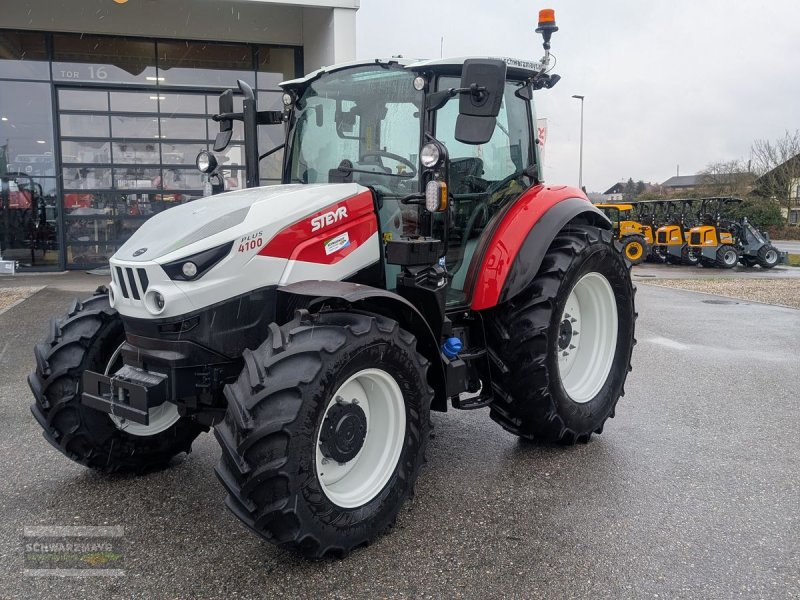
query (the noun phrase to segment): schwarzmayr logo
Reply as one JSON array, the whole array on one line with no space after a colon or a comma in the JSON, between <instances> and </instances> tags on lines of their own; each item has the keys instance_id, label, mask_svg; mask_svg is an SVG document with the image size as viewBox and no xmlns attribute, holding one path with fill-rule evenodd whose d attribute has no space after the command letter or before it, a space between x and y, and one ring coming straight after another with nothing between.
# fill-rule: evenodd
<instances>
[{"instance_id":1,"label":"schwarzmayr logo","mask_svg":"<svg viewBox=\"0 0 800 600\"><path fill-rule=\"evenodd\" d=\"M23 538L24 554L24 574L30 576L121 576L125 574L122 568L124 533L123 526L30 526L24 528Z\"/></svg>"}]
</instances>

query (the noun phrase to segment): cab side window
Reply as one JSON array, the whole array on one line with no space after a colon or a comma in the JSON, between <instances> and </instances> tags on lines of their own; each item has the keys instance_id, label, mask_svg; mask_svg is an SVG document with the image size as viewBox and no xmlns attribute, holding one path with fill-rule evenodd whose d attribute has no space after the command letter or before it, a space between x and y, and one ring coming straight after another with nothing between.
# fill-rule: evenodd
<instances>
[{"instance_id":1,"label":"cab side window","mask_svg":"<svg viewBox=\"0 0 800 600\"><path fill-rule=\"evenodd\" d=\"M514 95L520 84L507 81L502 103L493 135L487 144L475 145L463 144L455 139L455 125L458 114L458 99L452 99L436 113L436 138L447 147L450 160L449 190L453 199L449 246L446 261L448 272L453 276L449 301L455 304L465 298L464 283L466 272L482 232L491 218L501 207L517 198L526 189L522 171L536 163L536 154L530 138L531 108L527 101ZM459 78L444 77L439 80L438 90L460 86Z\"/></svg>"}]
</instances>

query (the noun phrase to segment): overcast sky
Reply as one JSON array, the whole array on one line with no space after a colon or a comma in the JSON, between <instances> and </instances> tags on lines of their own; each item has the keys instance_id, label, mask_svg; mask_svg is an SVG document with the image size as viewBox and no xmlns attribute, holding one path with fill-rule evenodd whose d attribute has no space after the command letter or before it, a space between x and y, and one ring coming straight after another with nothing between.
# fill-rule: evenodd
<instances>
[{"instance_id":1,"label":"overcast sky","mask_svg":"<svg viewBox=\"0 0 800 600\"><path fill-rule=\"evenodd\" d=\"M650 0L558 0L540 4L517 0L362 0L357 19L357 52L360 59L399 54L408 57L439 57L440 37L444 36L444 56L497 55L539 60L542 54L541 38L534 33L539 8L554 7L559 31L552 36L552 51L559 61L554 71L563 77L555 88L536 93L537 116L549 119L545 175L547 182L577 184L581 103L570 96L585 94L584 183L589 191L603 191L614 183L629 177L659 183L676 174L678 164L682 175L695 174L711 162L748 158L753 139L774 139L787 130L800 129L800 3L796 0Z\"/></svg>"}]
</instances>

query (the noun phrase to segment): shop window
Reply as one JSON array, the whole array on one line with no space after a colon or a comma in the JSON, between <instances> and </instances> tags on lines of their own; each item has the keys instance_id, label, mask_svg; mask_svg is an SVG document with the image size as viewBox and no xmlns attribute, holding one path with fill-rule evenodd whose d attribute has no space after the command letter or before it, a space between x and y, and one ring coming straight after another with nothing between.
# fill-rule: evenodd
<instances>
[{"instance_id":1,"label":"shop window","mask_svg":"<svg viewBox=\"0 0 800 600\"><path fill-rule=\"evenodd\" d=\"M111 92L110 97L110 103L111 111L118 112L134 112L157 113L159 101L162 96L158 93L154 91L141 93L131 92Z\"/></svg>"},{"instance_id":2,"label":"shop window","mask_svg":"<svg viewBox=\"0 0 800 600\"><path fill-rule=\"evenodd\" d=\"M67 114L61 114L59 119L61 135L65 137L109 137L109 119L107 115Z\"/></svg>"},{"instance_id":3,"label":"shop window","mask_svg":"<svg viewBox=\"0 0 800 600\"><path fill-rule=\"evenodd\" d=\"M115 141L113 144L113 160L114 164L156 164L160 163L160 150L158 142L119 142Z\"/></svg>"},{"instance_id":4,"label":"shop window","mask_svg":"<svg viewBox=\"0 0 800 600\"><path fill-rule=\"evenodd\" d=\"M139 83L155 85L158 81L155 65L155 43L150 41L126 38L78 35L56 34L53 38L54 61L53 66L53 80L60 81L91 82L100 84L117 83Z\"/></svg>"},{"instance_id":5,"label":"shop window","mask_svg":"<svg viewBox=\"0 0 800 600\"><path fill-rule=\"evenodd\" d=\"M63 164L78 163L107 163L111 162L110 142L102 141L79 140L73 141L65 140L61 142L61 159Z\"/></svg>"},{"instance_id":6,"label":"shop window","mask_svg":"<svg viewBox=\"0 0 800 600\"><path fill-rule=\"evenodd\" d=\"M54 178L35 178L22 173L7 173L0 176L0 247L2 247L4 260L18 260L21 266L38 268L58 266L59 261L58 230L58 212L56 190L56 182Z\"/></svg>"},{"instance_id":7,"label":"shop window","mask_svg":"<svg viewBox=\"0 0 800 600\"><path fill-rule=\"evenodd\" d=\"M236 86L236 79L242 79L254 86L253 53L251 46L230 44L211 44L200 42L158 42L158 51L159 83L166 86L181 85L188 85L222 87Z\"/></svg>"},{"instance_id":8,"label":"shop window","mask_svg":"<svg viewBox=\"0 0 800 600\"><path fill-rule=\"evenodd\" d=\"M177 117L173 118L161 118L161 137L167 139L190 139L203 140L207 139L206 119L194 118L186 118Z\"/></svg>"},{"instance_id":9,"label":"shop window","mask_svg":"<svg viewBox=\"0 0 800 600\"><path fill-rule=\"evenodd\" d=\"M203 150L207 150L208 146L204 142L185 144L178 143L162 142L162 163L165 165L185 165L194 166L196 163L196 158L198 153Z\"/></svg>"},{"instance_id":10,"label":"shop window","mask_svg":"<svg viewBox=\"0 0 800 600\"><path fill-rule=\"evenodd\" d=\"M105 91L98 91L66 89L59 90L58 102L60 110L91 111L97 111L108 112L108 93Z\"/></svg>"},{"instance_id":11,"label":"shop window","mask_svg":"<svg viewBox=\"0 0 800 600\"><path fill-rule=\"evenodd\" d=\"M134 166L120 167L114 169L114 187L118 190L157 189L161 187L160 169L156 168L145 168Z\"/></svg>"},{"instance_id":12,"label":"shop window","mask_svg":"<svg viewBox=\"0 0 800 600\"><path fill-rule=\"evenodd\" d=\"M21 172L31 176L54 176L54 145L50 85L45 83L5 81L0 86L0 175L10 172Z\"/></svg>"},{"instance_id":13,"label":"shop window","mask_svg":"<svg viewBox=\"0 0 800 600\"><path fill-rule=\"evenodd\" d=\"M0 72L5 77L23 79L49 79L50 76L44 34L38 33L11 31L0 31Z\"/></svg>"},{"instance_id":14,"label":"shop window","mask_svg":"<svg viewBox=\"0 0 800 600\"><path fill-rule=\"evenodd\" d=\"M111 120L111 134L115 139L126 138L159 138L158 120L155 116L151 117L139 117L112 115Z\"/></svg>"},{"instance_id":15,"label":"shop window","mask_svg":"<svg viewBox=\"0 0 800 600\"><path fill-rule=\"evenodd\" d=\"M111 188L111 169L106 168L88 167L81 167L77 168L63 168L63 185L64 189L79 190L89 190L97 188L104 189Z\"/></svg>"},{"instance_id":16,"label":"shop window","mask_svg":"<svg viewBox=\"0 0 800 600\"><path fill-rule=\"evenodd\" d=\"M204 95L196 94L177 94L164 92L160 92L160 111L163 115L170 116L177 114L207 114L206 104ZM217 108L215 103L213 108Z\"/></svg>"}]
</instances>

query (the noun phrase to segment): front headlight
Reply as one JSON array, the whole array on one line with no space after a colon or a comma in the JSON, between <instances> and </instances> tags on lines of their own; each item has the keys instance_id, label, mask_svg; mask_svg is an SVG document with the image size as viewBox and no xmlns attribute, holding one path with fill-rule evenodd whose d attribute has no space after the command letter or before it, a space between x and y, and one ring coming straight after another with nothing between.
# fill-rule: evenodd
<instances>
[{"instance_id":1,"label":"front headlight","mask_svg":"<svg viewBox=\"0 0 800 600\"><path fill-rule=\"evenodd\" d=\"M420 163L426 168L431 168L439 164L441 159L442 154L438 145L432 142L430 142L423 146L420 152Z\"/></svg>"},{"instance_id":2,"label":"front headlight","mask_svg":"<svg viewBox=\"0 0 800 600\"><path fill-rule=\"evenodd\" d=\"M196 160L196 167L203 173L212 173L217 166L217 161L213 154L205 150L198 153Z\"/></svg>"},{"instance_id":3,"label":"front headlight","mask_svg":"<svg viewBox=\"0 0 800 600\"><path fill-rule=\"evenodd\" d=\"M233 244L233 240L220 246L162 265L162 269L166 272L170 279L180 281L194 281L201 277L222 259L229 254Z\"/></svg>"}]
</instances>

